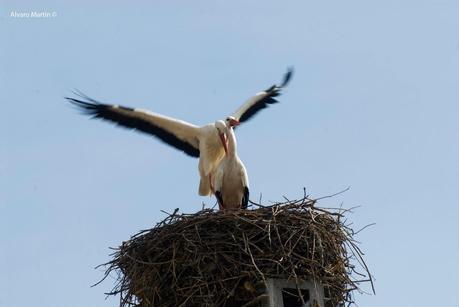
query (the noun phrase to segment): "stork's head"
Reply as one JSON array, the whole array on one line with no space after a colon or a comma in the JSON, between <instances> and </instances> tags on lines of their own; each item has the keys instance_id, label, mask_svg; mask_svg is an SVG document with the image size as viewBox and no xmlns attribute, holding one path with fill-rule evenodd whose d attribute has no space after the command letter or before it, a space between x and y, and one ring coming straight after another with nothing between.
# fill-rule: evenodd
<instances>
[{"instance_id":1,"label":"stork's head","mask_svg":"<svg viewBox=\"0 0 459 307\"><path fill-rule=\"evenodd\" d=\"M224 121L220 120L215 122L215 126L217 130L219 136L223 147L226 155L228 148L227 143L226 132L228 128L227 127Z\"/></svg>"},{"instance_id":2,"label":"stork's head","mask_svg":"<svg viewBox=\"0 0 459 307\"><path fill-rule=\"evenodd\" d=\"M241 123L232 116L230 116L226 118L225 122L228 127L234 127L240 124Z\"/></svg>"}]
</instances>

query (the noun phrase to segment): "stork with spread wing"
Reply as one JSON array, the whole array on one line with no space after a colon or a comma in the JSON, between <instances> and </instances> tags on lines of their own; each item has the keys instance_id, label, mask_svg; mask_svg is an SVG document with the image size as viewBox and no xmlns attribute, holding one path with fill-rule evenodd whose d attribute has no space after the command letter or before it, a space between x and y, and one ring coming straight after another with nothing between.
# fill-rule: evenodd
<instances>
[{"instance_id":1,"label":"stork with spread wing","mask_svg":"<svg viewBox=\"0 0 459 307\"><path fill-rule=\"evenodd\" d=\"M190 156L200 158L198 167L200 176L199 195L205 196L212 194L211 183L211 175L225 155L225 150L220 136L214 123L201 126L197 126L184 121L144 110L110 104L101 103L80 93L78 98L65 97L68 101L80 108L85 113L93 117L113 122L120 126L149 134L185 153ZM235 120L241 123L248 121L261 110L272 104L279 102L274 98L280 95L282 88L286 86L291 78L293 70L289 68L280 85L274 85L250 98L225 121Z\"/></svg>"}]
</instances>

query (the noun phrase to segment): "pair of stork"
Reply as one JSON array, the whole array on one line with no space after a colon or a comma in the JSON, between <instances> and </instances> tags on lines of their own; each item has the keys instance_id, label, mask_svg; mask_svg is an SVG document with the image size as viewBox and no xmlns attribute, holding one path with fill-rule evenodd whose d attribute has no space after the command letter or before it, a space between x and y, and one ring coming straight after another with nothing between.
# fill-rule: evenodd
<instances>
[{"instance_id":1,"label":"pair of stork","mask_svg":"<svg viewBox=\"0 0 459 307\"><path fill-rule=\"evenodd\" d=\"M113 122L123 127L137 130L154 136L190 156L199 158L198 168L200 176L199 195L205 196L216 195L220 210L247 208L249 197L249 185L247 173L244 165L237 155L237 144L234 132L234 127L250 119L259 111L274 103L278 102L274 97L278 96L282 88L286 86L291 78L293 70L289 68L280 85L274 85L250 98L235 112L224 120L220 120L200 127L187 122L144 110L115 105L101 103L81 93L79 99L65 97L85 113L93 117Z\"/></svg>"}]
</instances>

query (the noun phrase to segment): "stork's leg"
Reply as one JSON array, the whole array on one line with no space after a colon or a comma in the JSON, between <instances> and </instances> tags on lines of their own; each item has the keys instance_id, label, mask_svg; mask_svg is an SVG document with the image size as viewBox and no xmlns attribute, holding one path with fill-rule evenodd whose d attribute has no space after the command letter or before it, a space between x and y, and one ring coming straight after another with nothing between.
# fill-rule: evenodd
<instances>
[{"instance_id":1,"label":"stork's leg","mask_svg":"<svg viewBox=\"0 0 459 307\"><path fill-rule=\"evenodd\" d=\"M224 206L221 192L220 191L216 191L215 194L216 197L219 205L219 210L223 210L224 208Z\"/></svg>"},{"instance_id":2,"label":"stork's leg","mask_svg":"<svg viewBox=\"0 0 459 307\"><path fill-rule=\"evenodd\" d=\"M223 206L222 207L222 202L221 197L219 192L216 192L213 186L212 181L212 176L213 175L209 174L210 189L211 189L212 194L216 196L217 198L217 199L219 206L219 210L222 210Z\"/></svg>"},{"instance_id":3,"label":"stork's leg","mask_svg":"<svg viewBox=\"0 0 459 307\"><path fill-rule=\"evenodd\" d=\"M214 187L212 183L212 176L210 173L209 176L210 188L212 192L216 197L219 205L219 210L223 210L224 208L224 206L222 196L220 191L215 191Z\"/></svg>"},{"instance_id":4,"label":"stork's leg","mask_svg":"<svg viewBox=\"0 0 459 307\"><path fill-rule=\"evenodd\" d=\"M215 195L215 191L212 183L212 176L210 172L209 177L210 188L213 195L214 193Z\"/></svg>"}]
</instances>

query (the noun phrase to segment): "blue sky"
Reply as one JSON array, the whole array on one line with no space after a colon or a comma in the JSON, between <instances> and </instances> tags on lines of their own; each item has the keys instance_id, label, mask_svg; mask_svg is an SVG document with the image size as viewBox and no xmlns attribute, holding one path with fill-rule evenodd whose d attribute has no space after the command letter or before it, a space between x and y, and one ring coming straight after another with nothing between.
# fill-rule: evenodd
<instances>
[{"instance_id":1,"label":"blue sky","mask_svg":"<svg viewBox=\"0 0 459 307\"><path fill-rule=\"evenodd\" d=\"M76 88L99 100L143 108L203 125L228 115L254 93L280 81L288 65L295 66L295 76L278 103L237 131L239 153L249 172L252 198L272 201L300 197L305 186L313 198L331 194L350 186L350 191L321 203L327 205L361 206L349 217L357 228L375 222L374 226L357 235L375 278L377 296L357 295L358 306L459 306L459 299L455 296L458 279L459 237L457 194L459 190L459 86L459 3L455 1L262 1L120 1L78 2L0 0L0 104L0 306L118 306L117 298L104 298L113 285L111 278L93 289L89 287L103 276L94 266L109 260L110 246L115 247L141 229L149 228L165 216L159 210L195 212L203 202L212 206L214 199L198 197L197 161L147 136L83 117L62 98ZM55 18L11 18L11 12L56 11Z\"/></svg>"}]
</instances>

